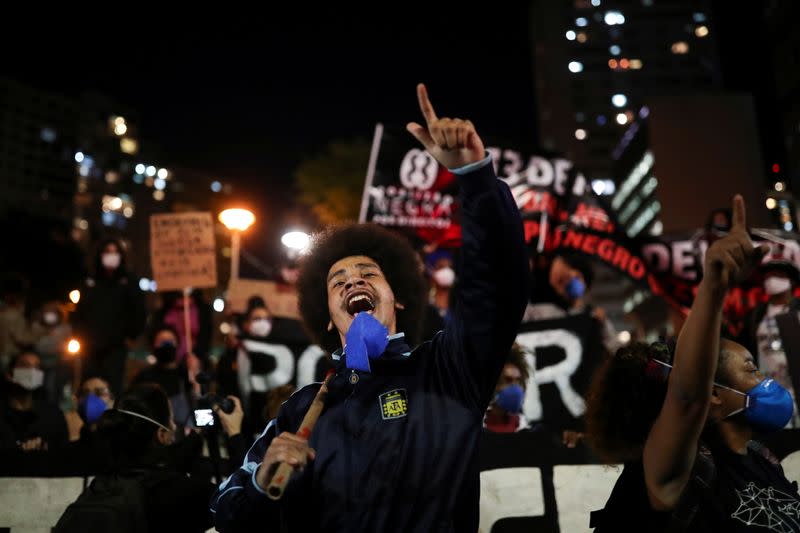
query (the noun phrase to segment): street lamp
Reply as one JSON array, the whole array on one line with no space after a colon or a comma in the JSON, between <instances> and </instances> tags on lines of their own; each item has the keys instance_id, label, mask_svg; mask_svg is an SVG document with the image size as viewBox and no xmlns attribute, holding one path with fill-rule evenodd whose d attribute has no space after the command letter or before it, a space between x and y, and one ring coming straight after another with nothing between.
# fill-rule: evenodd
<instances>
[{"instance_id":1,"label":"street lamp","mask_svg":"<svg viewBox=\"0 0 800 533\"><path fill-rule=\"evenodd\" d=\"M219 219L231 232L231 280L237 280L239 276L239 263L240 237L241 233L249 228L255 221L255 217L253 213L248 210L239 208L223 210L219 215Z\"/></svg>"},{"instance_id":2,"label":"street lamp","mask_svg":"<svg viewBox=\"0 0 800 533\"><path fill-rule=\"evenodd\" d=\"M298 253L304 252L310 246L310 237L307 233L300 231L291 231L284 234L281 239L282 244L291 251Z\"/></svg>"}]
</instances>

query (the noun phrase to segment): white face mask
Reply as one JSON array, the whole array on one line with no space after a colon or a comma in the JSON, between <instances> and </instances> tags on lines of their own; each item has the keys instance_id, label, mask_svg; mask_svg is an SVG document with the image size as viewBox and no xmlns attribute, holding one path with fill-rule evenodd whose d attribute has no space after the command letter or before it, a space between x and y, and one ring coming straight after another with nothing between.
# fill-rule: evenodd
<instances>
[{"instance_id":1,"label":"white face mask","mask_svg":"<svg viewBox=\"0 0 800 533\"><path fill-rule=\"evenodd\" d=\"M453 286L456 277L453 269L449 267L444 267L434 271L432 275L433 279L438 286L445 288L449 288Z\"/></svg>"},{"instance_id":2,"label":"white face mask","mask_svg":"<svg viewBox=\"0 0 800 533\"><path fill-rule=\"evenodd\" d=\"M792 284L790 279L786 278L771 276L764 281L764 288L767 295L771 296L783 293L792 289Z\"/></svg>"},{"instance_id":3,"label":"white face mask","mask_svg":"<svg viewBox=\"0 0 800 533\"><path fill-rule=\"evenodd\" d=\"M35 368L14 368L12 374L12 381L25 389L29 391L34 391L42 386L44 377L44 373L42 370Z\"/></svg>"},{"instance_id":4,"label":"white face mask","mask_svg":"<svg viewBox=\"0 0 800 533\"><path fill-rule=\"evenodd\" d=\"M265 319L257 319L252 321L249 328L252 335L258 337L265 337L269 335L271 331L272 327L272 320L263 318Z\"/></svg>"},{"instance_id":5,"label":"white face mask","mask_svg":"<svg viewBox=\"0 0 800 533\"><path fill-rule=\"evenodd\" d=\"M121 261L121 255L118 253L104 253L101 257L101 261L104 268L111 270L117 269L120 265Z\"/></svg>"}]
</instances>

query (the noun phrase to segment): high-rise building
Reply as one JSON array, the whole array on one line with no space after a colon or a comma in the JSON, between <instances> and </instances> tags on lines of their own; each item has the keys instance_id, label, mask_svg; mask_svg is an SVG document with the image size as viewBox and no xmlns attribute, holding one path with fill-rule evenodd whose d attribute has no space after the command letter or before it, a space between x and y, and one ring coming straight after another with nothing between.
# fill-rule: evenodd
<instances>
[{"instance_id":1,"label":"high-rise building","mask_svg":"<svg viewBox=\"0 0 800 533\"><path fill-rule=\"evenodd\" d=\"M140 150L137 114L100 94L90 93L75 97L44 91L14 80L0 79L0 214L16 211L48 219L63 228L89 253L99 239L110 236L122 238L131 250L131 265L134 272L144 275L149 271L149 215L157 213L192 210L218 212L231 193L231 185L219 178L163 164L164 159L151 144Z\"/></svg>"},{"instance_id":2,"label":"high-rise building","mask_svg":"<svg viewBox=\"0 0 800 533\"><path fill-rule=\"evenodd\" d=\"M610 155L629 125L651 96L687 92L718 87L720 78L711 17L707 1L598 0L549 1L535 1L532 13L536 89L543 148L566 152L590 179L613 179L613 161Z\"/></svg>"},{"instance_id":3,"label":"high-rise building","mask_svg":"<svg viewBox=\"0 0 800 533\"><path fill-rule=\"evenodd\" d=\"M81 114L78 102L72 99L38 90L7 79L0 79L0 212L22 208L31 213L66 222L71 218L76 182L74 167L74 147L77 142Z\"/></svg>"}]
</instances>

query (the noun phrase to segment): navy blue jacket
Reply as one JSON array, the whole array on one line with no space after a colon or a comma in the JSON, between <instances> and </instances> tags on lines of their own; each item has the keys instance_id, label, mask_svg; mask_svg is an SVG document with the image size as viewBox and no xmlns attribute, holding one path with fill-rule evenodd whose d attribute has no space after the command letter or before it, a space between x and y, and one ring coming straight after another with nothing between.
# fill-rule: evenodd
<instances>
[{"instance_id":1,"label":"navy blue jacket","mask_svg":"<svg viewBox=\"0 0 800 533\"><path fill-rule=\"evenodd\" d=\"M372 374L348 370L343 355L331 380L325 408L311 436L310 444L316 451L316 459L294 476L280 502L271 501L255 482L255 473L274 437L283 431L296 432L320 385L312 384L296 392L281 408L248 453L243 466L221 485L211 502L217 529L222 532L258 531L288 531L361 532L475 532L478 528L479 480L477 451L482 419L517 331L527 300L527 262L520 215L507 186L495 177L491 163L459 177L463 229L459 296L452 324L410 353L401 335L391 341L383 357L370 361Z\"/></svg>"}]
</instances>

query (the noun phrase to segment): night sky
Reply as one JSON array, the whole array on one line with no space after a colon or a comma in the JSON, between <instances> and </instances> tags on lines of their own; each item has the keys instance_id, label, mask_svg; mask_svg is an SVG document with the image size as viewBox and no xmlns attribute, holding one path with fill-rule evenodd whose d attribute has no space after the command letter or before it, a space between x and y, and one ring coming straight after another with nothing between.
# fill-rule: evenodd
<instances>
[{"instance_id":1,"label":"night sky","mask_svg":"<svg viewBox=\"0 0 800 533\"><path fill-rule=\"evenodd\" d=\"M73 94L96 89L138 112L143 150L156 145L165 156L164 164L190 168L231 181L240 192L263 197L264 204L276 209L291 200L291 174L301 160L320 151L331 139L371 139L376 121L403 126L408 120L419 120L414 87L418 81L426 82L439 114L472 118L478 129L528 148L535 144L536 136L528 12L526 5L496 9L459 4L457 9L404 2L400 6L363 9L317 8L280 12L236 14L200 13L182 18L160 14L127 16L100 24L83 21L5 35L2 43L20 52L7 58L3 73L47 90Z\"/></svg>"}]
</instances>

